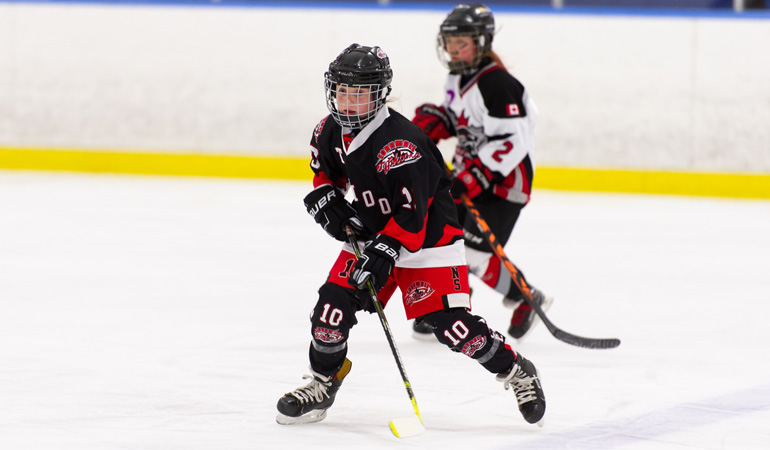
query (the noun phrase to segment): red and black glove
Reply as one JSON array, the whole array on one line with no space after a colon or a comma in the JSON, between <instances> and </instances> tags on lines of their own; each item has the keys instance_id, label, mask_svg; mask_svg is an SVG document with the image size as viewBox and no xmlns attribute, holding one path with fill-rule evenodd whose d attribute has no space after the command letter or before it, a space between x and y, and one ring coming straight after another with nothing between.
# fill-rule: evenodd
<instances>
[{"instance_id":1,"label":"red and black glove","mask_svg":"<svg viewBox=\"0 0 770 450\"><path fill-rule=\"evenodd\" d=\"M442 139L448 138L454 134L454 128L448 115L444 107L426 103L418 107L415 111L415 116L411 121L419 126L436 144Z\"/></svg>"},{"instance_id":2,"label":"red and black glove","mask_svg":"<svg viewBox=\"0 0 770 450\"><path fill-rule=\"evenodd\" d=\"M455 200L460 200L463 193L467 193L468 197L472 199L476 197L484 191L488 190L492 187L491 174L476 158L474 161L458 174L452 181L451 194Z\"/></svg>"}]
</instances>

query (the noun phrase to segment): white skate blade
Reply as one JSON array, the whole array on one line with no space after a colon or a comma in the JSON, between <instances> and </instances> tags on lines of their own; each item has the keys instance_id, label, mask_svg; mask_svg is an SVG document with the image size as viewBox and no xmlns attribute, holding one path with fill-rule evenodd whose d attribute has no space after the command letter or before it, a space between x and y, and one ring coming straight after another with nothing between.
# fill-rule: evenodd
<instances>
[{"instance_id":1,"label":"white skate blade","mask_svg":"<svg viewBox=\"0 0 770 450\"><path fill-rule=\"evenodd\" d=\"M276 417L276 422L282 425L290 425L310 423L318 422L324 419L327 414L327 410L313 410L301 416L297 417L292 417L288 416L278 413Z\"/></svg>"},{"instance_id":2,"label":"white skate blade","mask_svg":"<svg viewBox=\"0 0 770 450\"><path fill-rule=\"evenodd\" d=\"M414 339L419 340L425 342L433 342L437 343L439 342L433 333L423 333L413 332L412 336L413 336Z\"/></svg>"},{"instance_id":3,"label":"white skate blade","mask_svg":"<svg viewBox=\"0 0 770 450\"><path fill-rule=\"evenodd\" d=\"M421 434L426 430L423 424L417 416L412 416L410 417L406 417L393 419L390 423L391 430L396 437L405 438L416 436Z\"/></svg>"},{"instance_id":4,"label":"white skate blade","mask_svg":"<svg viewBox=\"0 0 770 450\"><path fill-rule=\"evenodd\" d=\"M519 306L522 302L522 300L513 300L509 299L505 296L502 301L503 306L506 308L510 309L514 309Z\"/></svg>"}]
</instances>

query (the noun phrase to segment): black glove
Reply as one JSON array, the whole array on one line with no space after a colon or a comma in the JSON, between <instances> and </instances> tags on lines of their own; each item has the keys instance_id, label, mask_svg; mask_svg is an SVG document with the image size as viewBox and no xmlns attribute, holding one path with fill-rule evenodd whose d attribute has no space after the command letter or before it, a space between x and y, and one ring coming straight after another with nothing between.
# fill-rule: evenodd
<instances>
[{"instance_id":1,"label":"black glove","mask_svg":"<svg viewBox=\"0 0 770 450\"><path fill-rule=\"evenodd\" d=\"M392 271L398 258L401 245L396 239L381 234L376 236L372 241L368 242L361 257L356 262L353 267L352 273L348 279L348 283L355 288L361 290L367 290L366 282L370 279L376 293L386 284L390 274Z\"/></svg>"},{"instance_id":2,"label":"black glove","mask_svg":"<svg viewBox=\"0 0 770 450\"><path fill-rule=\"evenodd\" d=\"M347 242L347 235L345 231L345 225L350 224L357 231L363 231L364 227L360 219L356 214L356 211L348 201L344 199L342 191L330 185L322 185L311 192L303 199L308 212L323 228L329 235L340 241Z\"/></svg>"},{"instance_id":3,"label":"black glove","mask_svg":"<svg viewBox=\"0 0 770 450\"><path fill-rule=\"evenodd\" d=\"M489 189L493 186L491 180L492 176L490 172L484 168L480 161L474 160L471 164L467 166L465 170L461 171L452 181L451 193L454 199L460 199L462 193L467 193L469 198L473 199L484 191Z\"/></svg>"},{"instance_id":4,"label":"black glove","mask_svg":"<svg viewBox=\"0 0 770 450\"><path fill-rule=\"evenodd\" d=\"M454 128L444 107L426 103L418 107L415 111L415 116L411 121L419 126L436 144L442 139L448 138L454 134Z\"/></svg>"}]
</instances>

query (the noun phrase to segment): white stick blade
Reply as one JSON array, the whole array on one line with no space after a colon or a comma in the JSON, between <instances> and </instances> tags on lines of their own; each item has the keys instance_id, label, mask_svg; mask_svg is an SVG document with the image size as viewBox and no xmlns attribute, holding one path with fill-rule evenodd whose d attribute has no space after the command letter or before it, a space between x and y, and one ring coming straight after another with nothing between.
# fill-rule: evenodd
<instances>
[{"instance_id":1,"label":"white stick blade","mask_svg":"<svg viewBox=\"0 0 770 450\"><path fill-rule=\"evenodd\" d=\"M417 416L412 416L410 417L406 417L393 419L390 423L391 430L396 437L405 438L416 436L421 434L426 430L423 424Z\"/></svg>"}]
</instances>

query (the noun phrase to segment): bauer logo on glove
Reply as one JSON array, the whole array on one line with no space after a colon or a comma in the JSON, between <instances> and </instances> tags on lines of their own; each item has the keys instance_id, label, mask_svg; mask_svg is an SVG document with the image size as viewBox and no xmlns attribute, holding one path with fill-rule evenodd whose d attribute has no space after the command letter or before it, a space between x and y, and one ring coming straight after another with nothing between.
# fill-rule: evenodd
<instances>
[{"instance_id":1,"label":"bauer logo on glove","mask_svg":"<svg viewBox=\"0 0 770 450\"><path fill-rule=\"evenodd\" d=\"M353 271L348 280L349 284L357 289L362 290L367 289L366 283L370 280L375 291L379 291L386 283L398 259L401 245L396 239L380 234L367 244L360 259L357 260L353 267Z\"/></svg>"},{"instance_id":2,"label":"bauer logo on glove","mask_svg":"<svg viewBox=\"0 0 770 450\"><path fill-rule=\"evenodd\" d=\"M336 198L336 190L332 189L325 194L321 196L316 202L315 204L309 205L305 204L308 208L308 212L311 216L311 217L315 218L317 213L330 203Z\"/></svg>"},{"instance_id":3,"label":"bauer logo on glove","mask_svg":"<svg viewBox=\"0 0 770 450\"><path fill-rule=\"evenodd\" d=\"M344 228L346 224L350 224L358 232L364 231L364 227L354 207L345 199L341 191L337 188L330 185L322 185L311 192L303 199L308 212L314 219L331 236L340 241L346 242L346 234Z\"/></svg>"}]
</instances>

